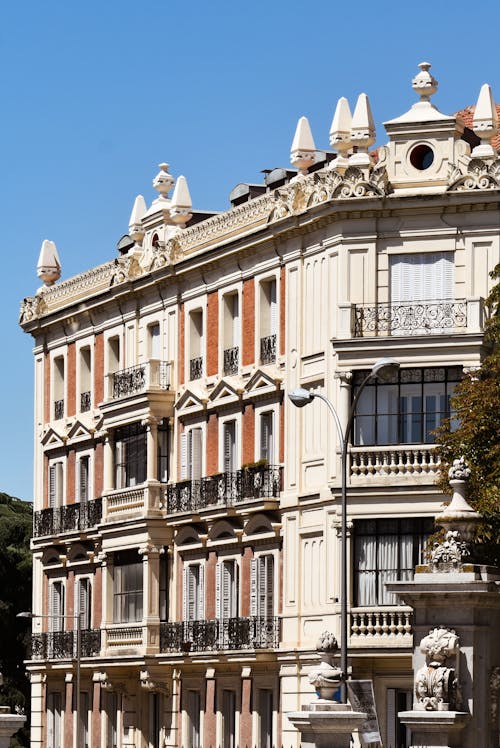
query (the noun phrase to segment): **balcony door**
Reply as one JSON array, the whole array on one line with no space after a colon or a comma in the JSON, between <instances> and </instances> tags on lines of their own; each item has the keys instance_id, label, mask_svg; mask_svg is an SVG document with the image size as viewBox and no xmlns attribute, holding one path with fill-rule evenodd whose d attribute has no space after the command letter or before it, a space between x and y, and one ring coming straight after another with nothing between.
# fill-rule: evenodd
<instances>
[{"instance_id":1,"label":"balcony door","mask_svg":"<svg viewBox=\"0 0 500 748\"><path fill-rule=\"evenodd\" d=\"M184 621L203 620L205 604L204 595L204 565L197 563L184 566L183 579L183 617Z\"/></svg>"},{"instance_id":2,"label":"balcony door","mask_svg":"<svg viewBox=\"0 0 500 748\"><path fill-rule=\"evenodd\" d=\"M251 606L251 615L259 618L268 619L274 617L274 558L270 553L251 560L251 582L250 586Z\"/></svg>"},{"instance_id":3,"label":"balcony door","mask_svg":"<svg viewBox=\"0 0 500 748\"><path fill-rule=\"evenodd\" d=\"M218 563L216 567L216 610L217 618L225 620L238 617L238 566L235 558Z\"/></svg>"}]
</instances>

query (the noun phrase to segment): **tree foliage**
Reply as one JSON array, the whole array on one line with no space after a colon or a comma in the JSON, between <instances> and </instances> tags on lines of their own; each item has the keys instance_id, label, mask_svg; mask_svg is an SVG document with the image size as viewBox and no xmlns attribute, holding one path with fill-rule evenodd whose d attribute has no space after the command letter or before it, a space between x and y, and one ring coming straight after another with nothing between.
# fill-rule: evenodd
<instances>
[{"instance_id":1,"label":"tree foliage","mask_svg":"<svg viewBox=\"0 0 500 748\"><path fill-rule=\"evenodd\" d=\"M472 506L483 515L484 520L478 531L480 557L485 562L500 565L500 264L492 271L491 276L496 282L486 302L490 315L486 326L485 343L488 351L479 370L467 374L457 388L452 403L459 425L454 430L453 423L445 422L436 434L443 465L440 483L443 490L450 494L446 472L454 460L463 454L471 470L468 499Z\"/></svg>"},{"instance_id":2,"label":"tree foliage","mask_svg":"<svg viewBox=\"0 0 500 748\"><path fill-rule=\"evenodd\" d=\"M0 689L0 705L8 705L12 712L22 710L27 716L29 722L29 703L30 685L26 675L23 660L25 659L30 629L15 617L18 612L31 609L32 560L30 550L30 540L32 533L32 504L0 492L0 667L3 677L3 685ZM20 731L12 742L12 746L28 746L29 742L27 726Z\"/></svg>"}]
</instances>

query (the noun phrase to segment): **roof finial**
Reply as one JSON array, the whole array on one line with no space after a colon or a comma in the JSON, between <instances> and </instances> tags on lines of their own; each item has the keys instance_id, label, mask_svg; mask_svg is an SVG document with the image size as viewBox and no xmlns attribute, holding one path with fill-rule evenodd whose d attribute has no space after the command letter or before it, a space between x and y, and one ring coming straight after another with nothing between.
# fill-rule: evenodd
<instances>
[{"instance_id":1,"label":"roof finial","mask_svg":"<svg viewBox=\"0 0 500 748\"><path fill-rule=\"evenodd\" d=\"M340 172L344 172L348 165L347 153L352 148L351 137L352 116L347 98L341 97L338 101L332 122L329 135L330 144L338 153L337 158L331 162L331 166Z\"/></svg>"},{"instance_id":2,"label":"roof finial","mask_svg":"<svg viewBox=\"0 0 500 748\"><path fill-rule=\"evenodd\" d=\"M497 155L491 144L491 140L498 132L498 116L491 88L487 83L482 85L474 112L473 123L473 131L481 140L481 144L473 149L471 156L486 159L496 158Z\"/></svg>"},{"instance_id":3,"label":"roof finial","mask_svg":"<svg viewBox=\"0 0 500 748\"><path fill-rule=\"evenodd\" d=\"M365 93L361 93L358 98L352 119L351 126L351 139L352 145L357 147L357 152L350 156L349 161L349 165L364 167L368 167L372 164L368 153L368 149L375 141L375 126L368 97Z\"/></svg>"},{"instance_id":4,"label":"roof finial","mask_svg":"<svg viewBox=\"0 0 500 748\"><path fill-rule=\"evenodd\" d=\"M192 217L191 209L192 207L192 202L186 178L181 174L177 179L171 200L170 211L170 216L171 220L182 228L184 228L186 224Z\"/></svg>"},{"instance_id":5,"label":"roof finial","mask_svg":"<svg viewBox=\"0 0 500 748\"><path fill-rule=\"evenodd\" d=\"M159 164L160 172L156 176L153 181L153 185L155 189L159 192L162 198L166 199L168 193L171 189L174 184L174 179L172 175L168 173L169 164L164 162Z\"/></svg>"},{"instance_id":6,"label":"roof finial","mask_svg":"<svg viewBox=\"0 0 500 748\"><path fill-rule=\"evenodd\" d=\"M316 150L314 141L308 119L303 115L298 121L291 148L291 163L298 168L301 175L306 175L309 167L315 163L315 154Z\"/></svg>"},{"instance_id":7,"label":"roof finial","mask_svg":"<svg viewBox=\"0 0 500 748\"><path fill-rule=\"evenodd\" d=\"M421 72L416 75L412 80L412 87L420 97L420 102L429 102L431 97L437 90L438 86L438 82L429 72L431 64L427 62L421 62L418 66Z\"/></svg>"},{"instance_id":8,"label":"roof finial","mask_svg":"<svg viewBox=\"0 0 500 748\"><path fill-rule=\"evenodd\" d=\"M135 200L129 221L129 236L139 245L144 236L145 232L144 228L142 224L142 220L147 210L145 201L143 195L138 195Z\"/></svg>"},{"instance_id":9,"label":"roof finial","mask_svg":"<svg viewBox=\"0 0 500 748\"><path fill-rule=\"evenodd\" d=\"M44 285L48 287L53 285L55 281L59 279L61 274L61 265L57 249L55 243L49 240L44 240L42 244L37 266L37 275L44 283Z\"/></svg>"}]
</instances>

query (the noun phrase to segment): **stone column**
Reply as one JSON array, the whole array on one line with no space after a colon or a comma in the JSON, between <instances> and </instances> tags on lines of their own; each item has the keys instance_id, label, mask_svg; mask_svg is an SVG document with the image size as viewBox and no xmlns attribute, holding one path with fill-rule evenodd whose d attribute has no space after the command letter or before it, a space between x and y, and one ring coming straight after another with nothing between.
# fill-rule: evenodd
<instances>
[{"instance_id":1,"label":"stone column","mask_svg":"<svg viewBox=\"0 0 500 748\"><path fill-rule=\"evenodd\" d=\"M160 624L159 613L159 588L160 566L160 551L157 547L150 545L146 545L139 548L139 552L142 556L143 560L143 622L145 626L146 638L145 645L147 654L157 653L159 646L159 628Z\"/></svg>"},{"instance_id":2,"label":"stone column","mask_svg":"<svg viewBox=\"0 0 500 748\"><path fill-rule=\"evenodd\" d=\"M158 437L157 439L158 426L157 419L153 417L149 417L141 422L146 426L147 434L147 463L146 478L148 482L153 481L157 481L157 449Z\"/></svg>"},{"instance_id":3,"label":"stone column","mask_svg":"<svg viewBox=\"0 0 500 748\"><path fill-rule=\"evenodd\" d=\"M115 485L114 470L114 435L112 431L107 431L104 437L103 456L103 492L106 493L114 490Z\"/></svg>"},{"instance_id":4,"label":"stone column","mask_svg":"<svg viewBox=\"0 0 500 748\"><path fill-rule=\"evenodd\" d=\"M240 746L251 745L252 741L252 672L251 667L243 667L241 674L242 679L241 702L240 735Z\"/></svg>"},{"instance_id":5,"label":"stone column","mask_svg":"<svg viewBox=\"0 0 500 748\"><path fill-rule=\"evenodd\" d=\"M205 676L206 683L205 700L204 733L204 744L208 746L216 746L216 691L215 668L207 668Z\"/></svg>"}]
</instances>

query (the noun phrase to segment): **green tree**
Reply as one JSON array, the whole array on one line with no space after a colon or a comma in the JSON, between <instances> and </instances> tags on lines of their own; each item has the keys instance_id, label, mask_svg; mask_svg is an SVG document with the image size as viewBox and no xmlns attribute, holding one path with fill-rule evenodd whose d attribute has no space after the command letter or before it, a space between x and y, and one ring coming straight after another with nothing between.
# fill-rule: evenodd
<instances>
[{"instance_id":1,"label":"green tree","mask_svg":"<svg viewBox=\"0 0 500 748\"><path fill-rule=\"evenodd\" d=\"M453 429L453 423L447 422L437 431L437 441L440 445L439 450L443 464L440 482L441 488L449 495L447 472L453 460L463 455L471 470L468 499L471 505L482 514L484 520L478 530L478 548L480 560L500 566L500 263L490 274L496 282L485 304L490 313L485 332L485 343L488 351L479 370L466 375L457 388L452 404L459 426Z\"/></svg>"},{"instance_id":2,"label":"green tree","mask_svg":"<svg viewBox=\"0 0 500 748\"><path fill-rule=\"evenodd\" d=\"M0 667L4 683L0 690L0 704L9 706L11 711L23 710L29 721L30 687L23 662L26 656L30 630L15 617L18 612L31 609L32 563L30 549L30 540L32 533L32 504L0 492ZM26 727L19 731L12 743L13 746L29 746L29 731Z\"/></svg>"}]
</instances>

